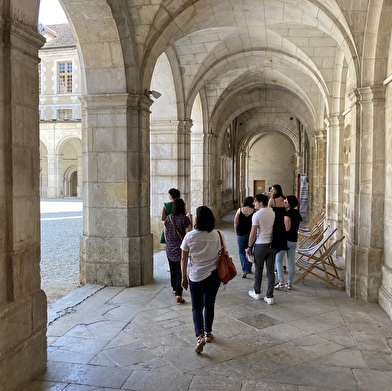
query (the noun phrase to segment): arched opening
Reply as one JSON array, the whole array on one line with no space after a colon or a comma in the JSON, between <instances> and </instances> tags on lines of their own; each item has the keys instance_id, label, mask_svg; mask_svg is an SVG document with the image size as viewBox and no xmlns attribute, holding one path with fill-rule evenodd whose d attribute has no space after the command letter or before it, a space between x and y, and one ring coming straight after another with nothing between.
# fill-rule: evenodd
<instances>
[{"instance_id":1,"label":"arched opening","mask_svg":"<svg viewBox=\"0 0 392 391\"><path fill-rule=\"evenodd\" d=\"M78 179L77 167L75 166L70 166L64 173L64 186L63 184L64 192L64 196L67 197L77 197Z\"/></svg>"}]
</instances>

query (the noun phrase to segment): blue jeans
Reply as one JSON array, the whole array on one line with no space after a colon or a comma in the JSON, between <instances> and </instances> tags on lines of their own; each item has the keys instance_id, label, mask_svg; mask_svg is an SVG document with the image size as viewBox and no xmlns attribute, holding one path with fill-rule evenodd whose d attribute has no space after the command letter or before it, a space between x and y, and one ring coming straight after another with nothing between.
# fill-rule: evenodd
<instances>
[{"instance_id":1,"label":"blue jeans","mask_svg":"<svg viewBox=\"0 0 392 391\"><path fill-rule=\"evenodd\" d=\"M245 251L248 246L248 244L249 234L245 235L237 236L237 240L238 250L242 271L244 273L250 273L252 268L252 263L248 261L246 255Z\"/></svg>"},{"instance_id":2,"label":"blue jeans","mask_svg":"<svg viewBox=\"0 0 392 391\"><path fill-rule=\"evenodd\" d=\"M264 262L266 263L266 271L268 284L267 287L266 298L272 298L273 296L275 282L274 265L275 261L276 249L270 248L270 244L256 244L254 247L254 262L255 266L254 289L255 293L257 294L261 293L261 287L262 277Z\"/></svg>"},{"instance_id":3,"label":"blue jeans","mask_svg":"<svg viewBox=\"0 0 392 391\"><path fill-rule=\"evenodd\" d=\"M284 273L283 266L284 254L288 255L287 256L288 274L288 283L291 284L293 283L295 271L295 255L297 246L297 242L293 242L287 241L288 250L282 250L276 254L276 259L275 257L277 273L279 282L284 282Z\"/></svg>"},{"instance_id":4,"label":"blue jeans","mask_svg":"<svg viewBox=\"0 0 392 391\"><path fill-rule=\"evenodd\" d=\"M193 322L196 336L202 335L206 332L211 333L214 317L214 309L216 296L221 283L216 269L209 277L202 281L196 282L189 281L192 305ZM204 310L204 317L203 314L203 308Z\"/></svg>"}]
</instances>

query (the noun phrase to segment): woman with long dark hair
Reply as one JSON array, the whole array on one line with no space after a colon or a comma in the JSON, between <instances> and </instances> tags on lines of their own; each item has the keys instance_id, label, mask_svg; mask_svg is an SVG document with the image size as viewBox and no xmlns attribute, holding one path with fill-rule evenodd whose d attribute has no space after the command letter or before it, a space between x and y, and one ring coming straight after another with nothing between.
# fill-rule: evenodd
<instances>
[{"instance_id":1,"label":"woman with long dark hair","mask_svg":"<svg viewBox=\"0 0 392 391\"><path fill-rule=\"evenodd\" d=\"M268 207L270 207L276 212L283 214L286 208L284 203L285 197L283 193L282 187L278 184L274 184L271 188L270 190L271 196L268 203Z\"/></svg>"},{"instance_id":2,"label":"woman with long dark hair","mask_svg":"<svg viewBox=\"0 0 392 391\"><path fill-rule=\"evenodd\" d=\"M215 229L215 218L211 209L206 206L201 206L196 209L194 230L186 234L181 245L182 253L181 261L182 279L182 286L186 291L189 285L192 303L192 310L195 333L197 339L197 343L195 349L196 354L202 352L205 344L213 339L212 328L214 317L215 300L220 285L220 281L217 270L217 264L221 247L220 237L218 233ZM226 243L222 234L223 245L226 249Z\"/></svg>"}]
</instances>

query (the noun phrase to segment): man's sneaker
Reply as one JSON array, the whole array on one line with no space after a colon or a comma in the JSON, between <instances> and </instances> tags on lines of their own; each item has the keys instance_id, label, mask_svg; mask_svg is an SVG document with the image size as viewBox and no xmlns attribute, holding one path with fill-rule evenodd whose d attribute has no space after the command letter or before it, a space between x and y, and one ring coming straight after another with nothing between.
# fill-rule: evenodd
<instances>
[{"instance_id":1,"label":"man's sneaker","mask_svg":"<svg viewBox=\"0 0 392 391\"><path fill-rule=\"evenodd\" d=\"M256 300L261 300L262 298L261 293L258 294L253 290L248 292L249 296Z\"/></svg>"},{"instance_id":2,"label":"man's sneaker","mask_svg":"<svg viewBox=\"0 0 392 391\"><path fill-rule=\"evenodd\" d=\"M264 301L268 304L270 305L274 304L274 299L273 297L271 298L264 297Z\"/></svg>"}]
</instances>

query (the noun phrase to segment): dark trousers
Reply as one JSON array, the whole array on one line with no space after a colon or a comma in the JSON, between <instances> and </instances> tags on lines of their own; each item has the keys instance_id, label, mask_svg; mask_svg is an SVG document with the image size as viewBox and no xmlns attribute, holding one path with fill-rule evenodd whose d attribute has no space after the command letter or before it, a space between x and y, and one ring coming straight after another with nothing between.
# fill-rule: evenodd
<instances>
[{"instance_id":1,"label":"dark trousers","mask_svg":"<svg viewBox=\"0 0 392 391\"><path fill-rule=\"evenodd\" d=\"M267 288L266 297L268 298L272 298L274 289L275 281L274 266L276 251L276 249L272 249L269 244L256 244L254 247L254 262L255 266L254 289L255 293L257 294L261 293L261 287L262 277L264 262L266 263L266 271L268 284Z\"/></svg>"},{"instance_id":2,"label":"dark trousers","mask_svg":"<svg viewBox=\"0 0 392 391\"><path fill-rule=\"evenodd\" d=\"M183 292L183 289L181 285L182 279L181 267L181 263L180 261L174 262L169 259L169 264L171 280L171 285L174 291L176 292L176 296L182 296Z\"/></svg>"},{"instance_id":3,"label":"dark trousers","mask_svg":"<svg viewBox=\"0 0 392 391\"><path fill-rule=\"evenodd\" d=\"M196 336L204 334L204 332L212 332L212 328L214 317L214 311L216 295L219 289L220 283L219 277L216 269L209 277L202 281L196 282L189 281L192 304L192 310L194 326ZM203 308L204 310L204 317L203 314Z\"/></svg>"}]
</instances>

